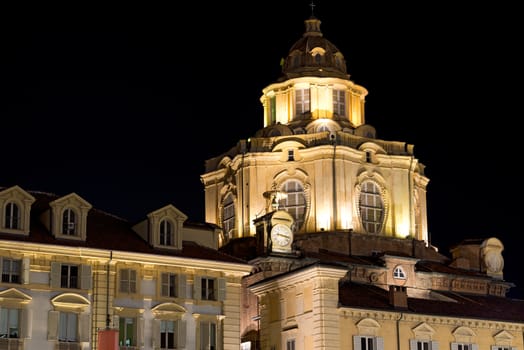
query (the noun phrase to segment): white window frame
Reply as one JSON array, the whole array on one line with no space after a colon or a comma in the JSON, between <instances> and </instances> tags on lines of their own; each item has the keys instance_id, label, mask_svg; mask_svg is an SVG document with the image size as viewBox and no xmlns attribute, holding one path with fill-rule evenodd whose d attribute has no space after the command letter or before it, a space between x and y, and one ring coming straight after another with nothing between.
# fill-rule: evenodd
<instances>
[{"instance_id":1,"label":"white window frame","mask_svg":"<svg viewBox=\"0 0 524 350\"><path fill-rule=\"evenodd\" d=\"M340 117L344 117L346 112L346 94L345 90L340 90L334 89L333 92L333 113L335 113Z\"/></svg>"},{"instance_id":2,"label":"white window frame","mask_svg":"<svg viewBox=\"0 0 524 350\"><path fill-rule=\"evenodd\" d=\"M118 272L120 272L119 279L119 292L122 293L134 294L137 293L137 272L135 269L127 268L123 268Z\"/></svg>"},{"instance_id":3,"label":"white window frame","mask_svg":"<svg viewBox=\"0 0 524 350\"><path fill-rule=\"evenodd\" d=\"M222 222L223 232L226 240L233 238L231 233L235 226L235 205L233 195L229 193L225 198L223 203L222 218Z\"/></svg>"},{"instance_id":4,"label":"white window frame","mask_svg":"<svg viewBox=\"0 0 524 350\"><path fill-rule=\"evenodd\" d=\"M310 91L309 87L304 89L296 89L295 92L295 106L296 116L300 116L305 113L309 111L310 111Z\"/></svg>"},{"instance_id":5,"label":"white window frame","mask_svg":"<svg viewBox=\"0 0 524 350\"><path fill-rule=\"evenodd\" d=\"M77 215L75 211L71 208L67 208L63 210L62 219L62 235L76 236L77 234Z\"/></svg>"},{"instance_id":6,"label":"white window frame","mask_svg":"<svg viewBox=\"0 0 524 350\"><path fill-rule=\"evenodd\" d=\"M79 338L79 314L72 312L59 312L58 342L78 342Z\"/></svg>"},{"instance_id":7,"label":"white window frame","mask_svg":"<svg viewBox=\"0 0 524 350\"><path fill-rule=\"evenodd\" d=\"M162 246L173 246L175 245L174 238L174 226L172 222L170 220L166 219L162 219L159 224L159 244Z\"/></svg>"},{"instance_id":8,"label":"white window frame","mask_svg":"<svg viewBox=\"0 0 524 350\"><path fill-rule=\"evenodd\" d=\"M22 317L21 310L17 308L10 308L0 307L0 337L3 338L16 339L21 338L21 319Z\"/></svg>"},{"instance_id":9,"label":"white window frame","mask_svg":"<svg viewBox=\"0 0 524 350\"><path fill-rule=\"evenodd\" d=\"M472 343L456 342L452 342L451 345L451 350L478 350L478 344Z\"/></svg>"},{"instance_id":10,"label":"white window frame","mask_svg":"<svg viewBox=\"0 0 524 350\"><path fill-rule=\"evenodd\" d=\"M414 339L410 339L410 350L439 350L438 342L429 340Z\"/></svg>"},{"instance_id":11,"label":"white window frame","mask_svg":"<svg viewBox=\"0 0 524 350\"><path fill-rule=\"evenodd\" d=\"M385 206L381 188L376 182L368 180L361 182L361 185L359 199L359 208L362 225L366 232L372 234L377 234L381 232L383 226Z\"/></svg>"},{"instance_id":12,"label":"white window frame","mask_svg":"<svg viewBox=\"0 0 524 350\"><path fill-rule=\"evenodd\" d=\"M9 202L6 204L5 211L5 217L4 215L5 222L4 224L6 229L19 230L21 229L21 210L17 203L13 202Z\"/></svg>"},{"instance_id":13,"label":"white window frame","mask_svg":"<svg viewBox=\"0 0 524 350\"><path fill-rule=\"evenodd\" d=\"M200 350L216 350L218 345L218 326L216 322L210 321L200 321Z\"/></svg>"},{"instance_id":14,"label":"white window frame","mask_svg":"<svg viewBox=\"0 0 524 350\"><path fill-rule=\"evenodd\" d=\"M3 283L8 283L21 284L23 275L23 263L21 259L1 258L0 257L1 277L0 281ZM4 280L4 276L6 276L6 280ZM17 277L15 281L14 277Z\"/></svg>"},{"instance_id":15,"label":"white window frame","mask_svg":"<svg viewBox=\"0 0 524 350\"><path fill-rule=\"evenodd\" d=\"M384 350L384 340L382 337L374 336L359 335L357 336L353 336L353 342L354 346L353 350ZM364 347L361 345L364 343Z\"/></svg>"},{"instance_id":16,"label":"white window frame","mask_svg":"<svg viewBox=\"0 0 524 350\"><path fill-rule=\"evenodd\" d=\"M403 266L396 266L393 271L393 278L397 279L401 279L404 280L407 278L407 274L406 273L402 267Z\"/></svg>"},{"instance_id":17,"label":"white window frame","mask_svg":"<svg viewBox=\"0 0 524 350\"><path fill-rule=\"evenodd\" d=\"M307 204L304 188L303 184L299 180L291 179L284 182L280 187L280 191L286 193L286 196L281 196L278 201L278 208L286 211L293 217L294 221L294 226L293 228L295 232L302 227L305 219Z\"/></svg>"}]
</instances>

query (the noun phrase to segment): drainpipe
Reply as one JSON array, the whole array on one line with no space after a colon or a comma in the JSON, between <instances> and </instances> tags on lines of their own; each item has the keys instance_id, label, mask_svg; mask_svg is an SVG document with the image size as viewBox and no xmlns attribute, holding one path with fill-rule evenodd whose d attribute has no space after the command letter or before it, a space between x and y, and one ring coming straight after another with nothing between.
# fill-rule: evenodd
<instances>
[{"instance_id":1,"label":"drainpipe","mask_svg":"<svg viewBox=\"0 0 524 350\"><path fill-rule=\"evenodd\" d=\"M106 329L110 329L110 323L109 304L109 288L110 270L110 266L112 259L112 251L110 251L110 256L109 260L107 264L107 269L106 274L107 272L106 279Z\"/></svg>"},{"instance_id":2,"label":"drainpipe","mask_svg":"<svg viewBox=\"0 0 524 350\"><path fill-rule=\"evenodd\" d=\"M337 219L338 221L337 212L337 201L336 180L336 163L335 165L336 157L336 138L335 134L331 134L330 136L332 140L333 148L332 174L333 198L333 230L336 231L337 227Z\"/></svg>"},{"instance_id":3,"label":"drainpipe","mask_svg":"<svg viewBox=\"0 0 524 350\"><path fill-rule=\"evenodd\" d=\"M402 318L403 318L403 314L402 311L396 321L396 326L397 344L397 350L400 350L400 336L399 323Z\"/></svg>"}]
</instances>

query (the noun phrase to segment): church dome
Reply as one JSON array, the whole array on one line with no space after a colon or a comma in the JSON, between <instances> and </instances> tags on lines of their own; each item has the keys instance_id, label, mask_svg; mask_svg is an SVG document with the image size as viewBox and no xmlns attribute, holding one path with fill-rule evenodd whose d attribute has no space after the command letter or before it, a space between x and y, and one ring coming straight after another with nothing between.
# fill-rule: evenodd
<instances>
[{"instance_id":1,"label":"church dome","mask_svg":"<svg viewBox=\"0 0 524 350\"><path fill-rule=\"evenodd\" d=\"M321 21L313 16L305 21L306 30L302 37L292 46L287 57L282 61L282 76L279 80L281 81L294 78L307 76L328 77L333 77L345 79L349 79L347 72L346 63L343 55L334 44L325 38L320 30Z\"/></svg>"}]
</instances>

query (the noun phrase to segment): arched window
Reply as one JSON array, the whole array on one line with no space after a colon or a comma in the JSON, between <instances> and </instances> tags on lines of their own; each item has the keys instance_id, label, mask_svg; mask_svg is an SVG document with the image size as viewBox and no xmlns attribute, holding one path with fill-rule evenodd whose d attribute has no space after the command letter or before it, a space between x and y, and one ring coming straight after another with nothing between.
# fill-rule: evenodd
<instances>
[{"instance_id":1,"label":"arched window","mask_svg":"<svg viewBox=\"0 0 524 350\"><path fill-rule=\"evenodd\" d=\"M172 223L165 219L160 222L160 239L159 244L162 245L168 246L172 246L174 242L173 235L173 230Z\"/></svg>"},{"instance_id":2,"label":"arched window","mask_svg":"<svg viewBox=\"0 0 524 350\"><path fill-rule=\"evenodd\" d=\"M76 217L75 213L72 209L68 208L69 209L64 210L62 220L62 234L67 235L75 235L76 233Z\"/></svg>"},{"instance_id":3,"label":"arched window","mask_svg":"<svg viewBox=\"0 0 524 350\"><path fill-rule=\"evenodd\" d=\"M401 266L398 266L394 268L393 273L393 277L396 279L406 279L406 274Z\"/></svg>"},{"instance_id":4,"label":"arched window","mask_svg":"<svg viewBox=\"0 0 524 350\"><path fill-rule=\"evenodd\" d=\"M233 238L232 234L235 227L235 209L234 202L232 194L228 194L224 200L223 204L222 219L222 224L223 230L226 240Z\"/></svg>"},{"instance_id":5,"label":"arched window","mask_svg":"<svg viewBox=\"0 0 524 350\"><path fill-rule=\"evenodd\" d=\"M301 228L303 224L305 219L306 207L306 199L303 186L299 181L295 180L287 180L281 187L280 191L286 193L286 196L282 196L279 200L278 204L280 209L287 211L295 220L295 225L294 229L295 231Z\"/></svg>"},{"instance_id":6,"label":"arched window","mask_svg":"<svg viewBox=\"0 0 524 350\"><path fill-rule=\"evenodd\" d=\"M366 181L361 184L361 188L359 200L359 209L363 228L369 233L380 233L383 224L384 212L384 204L380 188L374 181Z\"/></svg>"},{"instance_id":7,"label":"arched window","mask_svg":"<svg viewBox=\"0 0 524 350\"><path fill-rule=\"evenodd\" d=\"M20 229L20 212L19 208L17 204L13 202L11 202L6 205L5 212L5 228L12 229Z\"/></svg>"}]
</instances>

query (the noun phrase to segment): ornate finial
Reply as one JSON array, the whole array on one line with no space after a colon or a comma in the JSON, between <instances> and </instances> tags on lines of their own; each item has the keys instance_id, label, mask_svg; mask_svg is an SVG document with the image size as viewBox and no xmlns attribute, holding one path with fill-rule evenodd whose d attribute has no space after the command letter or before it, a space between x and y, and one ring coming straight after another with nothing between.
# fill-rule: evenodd
<instances>
[{"instance_id":1,"label":"ornate finial","mask_svg":"<svg viewBox=\"0 0 524 350\"><path fill-rule=\"evenodd\" d=\"M311 16L314 17L314 7L316 6L313 1L314 0L312 0L309 6L311 7Z\"/></svg>"}]
</instances>

